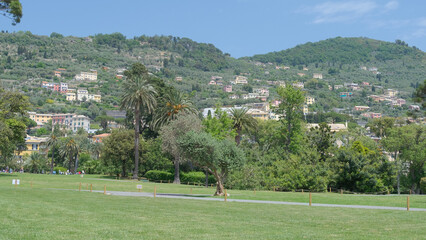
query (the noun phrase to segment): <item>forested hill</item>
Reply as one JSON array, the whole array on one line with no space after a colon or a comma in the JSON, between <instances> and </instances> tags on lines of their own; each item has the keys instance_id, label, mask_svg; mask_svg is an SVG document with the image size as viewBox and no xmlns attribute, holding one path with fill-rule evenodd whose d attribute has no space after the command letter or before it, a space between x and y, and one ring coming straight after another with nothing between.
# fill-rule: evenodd
<instances>
[{"instance_id":1,"label":"forested hill","mask_svg":"<svg viewBox=\"0 0 426 240\"><path fill-rule=\"evenodd\" d=\"M293 48L277 52L273 52L244 58L265 63L269 62L279 64L285 64L294 66L315 63L333 63L350 64L354 63L383 62L389 60L408 58L419 60L425 60L426 56L424 52L415 47L409 47L405 42L398 40L394 43L387 42L366 38L346 38L338 37L313 43L311 42L299 45Z\"/></svg>"}]
</instances>

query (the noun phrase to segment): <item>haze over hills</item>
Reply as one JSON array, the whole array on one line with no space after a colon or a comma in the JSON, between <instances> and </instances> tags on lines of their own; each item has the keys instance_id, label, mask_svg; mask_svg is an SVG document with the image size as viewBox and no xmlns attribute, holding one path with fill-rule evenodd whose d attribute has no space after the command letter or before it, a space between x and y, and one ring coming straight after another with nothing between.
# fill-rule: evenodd
<instances>
[{"instance_id":1,"label":"haze over hills","mask_svg":"<svg viewBox=\"0 0 426 240\"><path fill-rule=\"evenodd\" d=\"M401 97L409 99L416 86L426 78L426 56L424 52L401 41L393 43L364 38L333 38L314 43L306 43L286 50L237 59L231 57L211 44L198 43L186 38L179 38L171 36L142 36L127 40L121 33L101 34L84 38L66 37L54 32L49 36L39 36L26 32L0 33L0 46L2 50L0 60L0 79L8 79L2 84L30 91L36 91L35 87L39 87L42 81L68 82L76 87L86 87L89 91L103 96L102 104L104 108L112 108L118 104L122 79L117 79L118 70L129 67L133 63L139 61L146 65L151 72L182 91L192 94L199 108L214 106L218 103L225 105L232 105L258 101L255 99L241 99L244 95L252 92L254 88L267 88L271 91L267 101L274 99L277 82L282 80L286 83L303 82L306 86L304 91L318 99L317 104L311 109L322 111L330 111L332 107L351 107L355 104L367 104L366 95L371 94L377 89L377 94L382 93L388 88L394 88L400 91ZM330 91L330 87L347 83L360 84L367 81L370 85L364 88L358 99L354 98L349 101L340 101L338 92ZM98 70L98 82L81 82L73 80L74 76L90 69ZM247 84L242 85L234 84L232 92L224 92L223 86L230 85L237 74L247 78ZM59 68L67 69L59 78L54 76L54 71ZM35 99L53 97L41 94L40 96L32 96L34 102L41 102ZM213 76L218 77L220 84L209 84ZM321 78L314 81L313 74L321 74ZM367 69L377 69L374 73ZM232 94L238 96L231 99Z\"/></svg>"}]
</instances>

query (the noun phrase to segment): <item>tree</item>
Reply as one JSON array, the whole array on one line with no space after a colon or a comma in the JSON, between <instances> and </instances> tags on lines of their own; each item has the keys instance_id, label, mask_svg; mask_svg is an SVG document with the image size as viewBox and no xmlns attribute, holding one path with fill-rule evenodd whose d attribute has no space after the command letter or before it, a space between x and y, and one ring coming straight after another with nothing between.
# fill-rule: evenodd
<instances>
[{"instance_id":1,"label":"tree","mask_svg":"<svg viewBox=\"0 0 426 240\"><path fill-rule=\"evenodd\" d=\"M178 119L172 120L169 124L162 127L160 131L160 135L162 140L162 147L163 151L169 153L173 157L173 161L175 170L174 179L173 183L180 184L179 164L183 162L181 151L178 145L178 139L186 134L187 132L192 131L198 132L201 131L201 122L197 116L192 114L184 114L180 113L182 114L176 115Z\"/></svg>"},{"instance_id":2,"label":"tree","mask_svg":"<svg viewBox=\"0 0 426 240\"><path fill-rule=\"evenodd\" d=\"M207 116L207 118L203 120L202 125L203 123L204 129L205 131L209 133L214 137L221 140L227 138L235 138L236 134L235 129L233 129L233 123L232 119L228 117L228 114L224 111L223 111L218 107L217 107L214 114L213 118L211 114Z\"/></svg>"},{"instance_id":3,"label":"tree","mask_svg":"<svg viewBox=\"0 0 426 240\"><path fill-rule=\"evenodd\" d=\"M22 6L19 0L1 0L0 3L0 11L2 15L12 20L12 25L17 25L15 24L20 23L20 19L21 19L23 15L22 12Z\"/></svg>"},{"instance_id":4,"label":"tree","mask_svg":"<svg viewBox=\"0 0 426 240\"><path fill-rule=\"evenodd\" d=\"M370 121L367 125L369 128L370 126L370 131L374 133L376 136L381 138L386 136L390 129L394 127L395 122L395 118L388 117L385 117L381 118L377 118Z\"/></svg>"},{"instance_id":5,"label":"tree","mask_svg":"<svg viewBox=\"0 0 426 240\"><path fill-rule=\"evenodd\" d=\"M331 129L329 125L323 122L318 125L320 126L313 127L311 128L309 134L308 132L308 136L310 139L311 144L315 147L320 155L320 159L321 161L325 161L328 155L329 148L332 146L333 141L333 137L331 133Z\"/></svg>"},{"instance_id":6,"label":"tree","mask_svg":"<svg viewBox=\"0 0 426 240\"><path fill-rule=\"evenodd\" d=\"M300 140L301 127L302 117L302 108L304 101L304 96L303 92L295 88L291 85L289 85L284 88L280 86L277 91L280 97L281 103L276 111L276 113L280 115L280 121L283 127L282 130L282 134L284 138L284 147L286 151L295 152L297 148L298 143Z\"/></svg>"},{"instance_id":7,"label":"tree","mask_svg":"<svg viewBox=\"0 0 426 240\"><path fill-rule=\"evenodd\" d=\"M68 170L69 170L74 173L76 170L78 158L77 156L79 152L78 145L73 137L67 137L60 148L60 155L66 159L65 164L68 163ZM74 172L72 168L73 160L74 159L75 160L74 164L75 170L74 168Z\"/></svg>"},{"instance_id":8,"label":"tree","mask_svg":"<svg viewBox=\"0 0 426 240\"><path fill-rule=\"evenodd\" d=\"M163 97L159 100L164 103L164 106L161 106L156 109L156 113L154 115L153 128L158 128L158 129L167 124L171 121L175 120L180 113L192 113L194 114L198 111L194 107L188 96L174 89L169 89Z\"/></svg>"},{"instance_id":9,"label":"tree","mask_svg":"<svg viewBox=\"0 0 426 240\"><path fill-rule=\"evenodd\" d=\"M138 179L139 153L139 142L140 130L139 125L141 121L141 112L144 111L151 113L156 105L157 102L155 98L156 92L152 85L147 82L148 77L148 73L142 64L143 68L138 70L134 70L135 73L128 75L130 76L124 84L125 91L122 96L121 103L121 109L132 111L134 113L135 127L135 139L134 143L135 147L135 166L133 174L133 179Z\"/></svg>"},{"instance_id":10,"label":"tree","mask_svg":"<svg viewBox=\"0 0 426 240\"><path fill-rule=\"evenodd\" d=\"M241 134L242 130L256 129L257 125L257 122L251 115L247 114L248 108L232 108L230 112L230 118L232 119L233 123L233 127L235 130L237 134L235 137L235 141L237 145L239 145L241 140Z\"/></svg>"},{"instance_id":11,"label":"tree","mask_svg":"<svg viewBox=\"0 0 426 240\"><path fill-rule=\"evenodd\" d=\"M213 174L217 182L217 186L215 195L220 196L224 196L224 182L226 181L229 171L242 165L245 160L244 152L236 146L236 144L226 139L222 140L219 140L213 137L208 133L191 131L178 140L179 147L184 155L186 157L192 160L194 164L206 169L209 173Z\"/></svg>"},{"instance_id":12,"label":"tree","mask_svg":"<svg viewBox=\"0 0 426 240\"><path fill-rule=\"evenodd\" d=\"M52 153L52 158L50 166L50 173L53 173L54 157L54 152L57 145L59 141L59 139L55 136L57 135L51 134L47 142L47 146L51 148L50 149Z\"/></svg>"},{"instance_id":13,"label":"tree","mask_svg":"<svg viewBox=\"0 0 426 240\"><path fill-rule=\"evenodd\" d=\"M30 155L26 157L25 166L26 170L33 173L39 173L46 169L47 167L47 161L45 157L41 154L37 152L34 152Z\"/></svg>"},{"instance_id":14,"label":"tree","mask_svg":"<svg viewBox=\"0 0 426 240\"><path fill-rule=\"evenodd\" d=\"M114 129L109 137L105 138L103 141L103 146L101 152L101 159L102 165L106 168L106 172L117 175L117 177L120 173L122 177L127 177L128 172L131 171L132 165L132 159L134 159L135 148L134 143L134 134L132 130L118 129ZM142 148L142 142L140 142L138 147Z\"/></svg>"}]
</instances>

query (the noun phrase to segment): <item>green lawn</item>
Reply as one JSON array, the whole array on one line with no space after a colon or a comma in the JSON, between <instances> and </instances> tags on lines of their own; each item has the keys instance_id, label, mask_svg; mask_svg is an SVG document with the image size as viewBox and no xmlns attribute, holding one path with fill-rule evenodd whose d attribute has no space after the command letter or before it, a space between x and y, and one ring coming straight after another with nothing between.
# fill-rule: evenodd
<instances>
[{"instance_id":1,"label":"green lawn","mask_svg":"<svg viewBox=\"0 0 426 240\"><path fill-rule=\"evenodd\" d=\"M139 183L143 185L143 191L150 192L154 191L156 185L158 193L177 193L190 194L192 189L192 194L214 194L214 188L208 188L183 184L182 185L139 182L128 180L117 180L105 176L93 175L86 175L82 178L77 175L71 176L59 175L61 176L30 174L0 174L0 186L11 186L12 178L21 178L22 184L17 188L30 188L33 182L33 189L59 188L66 189L78 189L81 181L83 190L90 189L90 183L94 190L103 190L106 184L107 191L137 191L136 187ZM312 193L313 203L323 203L334 204L357 205L385 206L398 207L406 207L407 195L365 195L359 194L355 195L351 194L323 193ZM298 202L309 202L309 193L260 191L256 191L255 195L253 191L227 190L230 195L229 199L240 199L263 200L279 201ZM426 208L426 195L410 195L410 207L415 208Z\"/></svg>"}]
</instances>

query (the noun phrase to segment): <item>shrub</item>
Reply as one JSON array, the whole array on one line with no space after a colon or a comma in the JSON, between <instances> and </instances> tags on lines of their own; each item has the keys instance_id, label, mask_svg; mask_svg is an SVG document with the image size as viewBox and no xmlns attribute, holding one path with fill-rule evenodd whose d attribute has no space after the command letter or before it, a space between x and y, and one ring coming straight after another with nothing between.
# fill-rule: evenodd
<instances>
[{"instance_id":1,"label":"shrub","mask_svg":"<svg viewBox=\"0 0 426 240\"><path fill-rule=\"evenodd\" d=\"M174 177L175 176L171 173L164 171L155 170L151 170L147 172L146 171L145 177L149 179L150 180L158 181L161 180L165 181L169 180L173 181Z\"/></svg>"},{"instance_id":2,"label":"shrub","mask_svg":"<svg viewBox=\"0 0 426 240\"><path fill-rule=\"evenodd\" d=\"M421 193L426 194L426 177L422 177L424 178L421 178L420 183L420 187Z\"/></svg>"},{"instance_id":3,"label":"shrub","mask_svg":"<svg viewBox=\"0 0 426 240\"><path fill-rule=\"evenodd\" d=\"M53 170L54 172L55 170L58 175L59 173L59 171L64 172L68 171L67 170L66 168L62 167L54 167Z\"/></svg>"},{"instance_id":4,"label":"shrub","mask_svg":"<svg viewBox=\"0 0 426 240\"><path fill-rule=\"evenodd\" d=\"M203 172L191 172L187 173L182 173L181 176L181 182L184 183L190 182L191 183L205 183L205 173ZM208 183L211 184L215 184L216 182L216 181L213 175L209 175L208 178Z\"/></svg>"}]
</instances>

